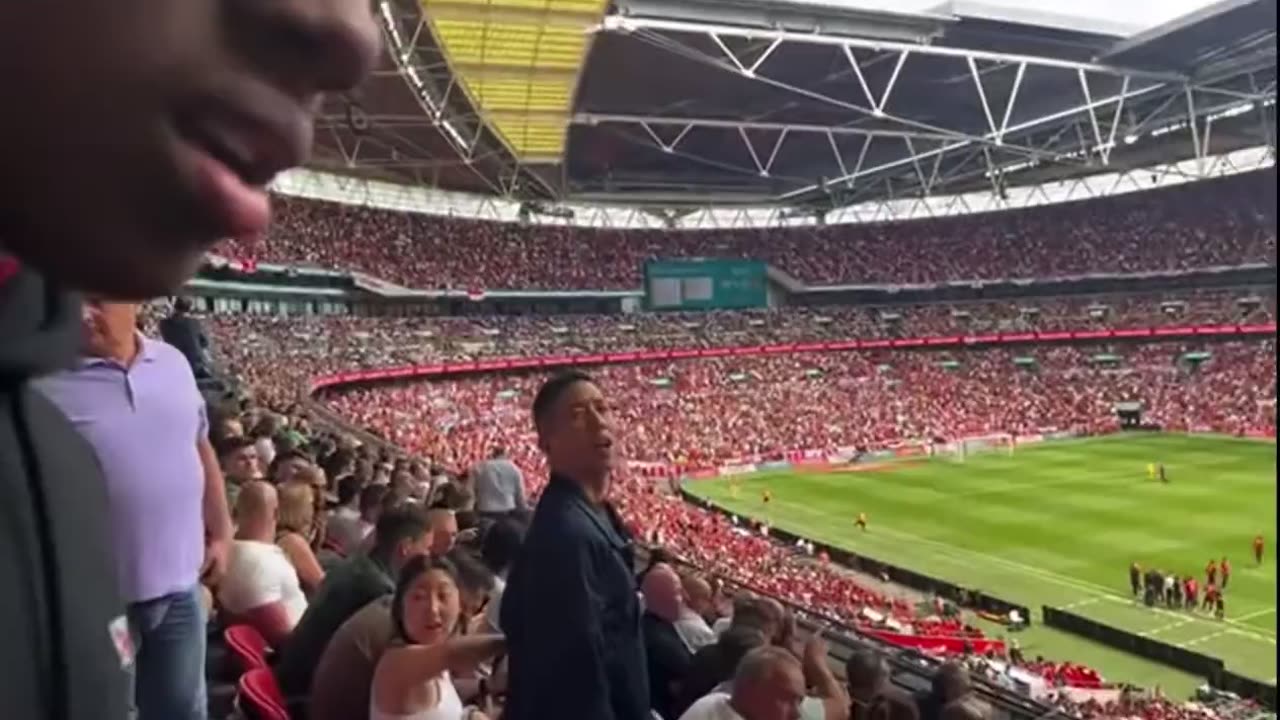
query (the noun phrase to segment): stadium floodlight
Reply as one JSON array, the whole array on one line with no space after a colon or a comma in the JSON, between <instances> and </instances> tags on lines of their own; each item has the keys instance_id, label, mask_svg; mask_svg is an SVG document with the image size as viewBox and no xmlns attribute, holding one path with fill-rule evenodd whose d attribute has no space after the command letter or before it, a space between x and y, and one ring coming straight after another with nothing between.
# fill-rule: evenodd
<instances>
[{"instance_id":1,"label":"stadium floodlight","mask_svg":"<svg viewBox=\"0 0 1280 720\"><path fill-rule=\"evenodd\" d=\"M1124 144L1129 145L1136 143L1139 138L1139 136L1135 134L1128 134L1123 138Z\"/></svg>"}]
</instances>

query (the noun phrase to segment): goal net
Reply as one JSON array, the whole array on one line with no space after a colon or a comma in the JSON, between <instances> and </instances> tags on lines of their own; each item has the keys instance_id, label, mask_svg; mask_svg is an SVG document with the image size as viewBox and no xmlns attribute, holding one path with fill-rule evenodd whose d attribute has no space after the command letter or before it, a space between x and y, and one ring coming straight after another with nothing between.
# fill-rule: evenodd
<instances>
[{"instance_id":1,"label":"goal net","mask_svg":"<svg viewBox=\"0 0 1280 720\"><path fill-rule=\"evenodd\" d=\"M932 454L936 457L962 462L972 455L996 452L1012 455L1016 444L1013 436L1007 433L996 433L992 434L960 438L946 443L934 444Z\"/></svg>"}]
</instances>

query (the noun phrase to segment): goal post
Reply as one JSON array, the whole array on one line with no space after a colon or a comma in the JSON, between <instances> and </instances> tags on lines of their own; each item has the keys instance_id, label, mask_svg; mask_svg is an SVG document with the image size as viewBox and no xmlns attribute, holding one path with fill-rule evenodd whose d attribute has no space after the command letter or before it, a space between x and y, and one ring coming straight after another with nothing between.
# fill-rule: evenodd
<instances>
[{"instance_id":1,"label":"goal post","mask_svg":"<svg viewBox=\"0 0 1280 720\"><path fill-rule=\"evenodd\" d=\"M936 457L962 462L966 461L970 456L997 452L1013 456L1016 445L1015 438L1009 433L994 433L990 434L960 438L947 442L933 445L932 454Z\"/></svg>"}]
</instances>

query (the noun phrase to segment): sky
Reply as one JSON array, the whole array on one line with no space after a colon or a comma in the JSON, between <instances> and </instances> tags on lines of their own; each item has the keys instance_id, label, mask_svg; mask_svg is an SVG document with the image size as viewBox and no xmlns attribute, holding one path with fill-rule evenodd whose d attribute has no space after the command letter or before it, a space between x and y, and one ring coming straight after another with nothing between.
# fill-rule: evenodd
<instances>
[{"instance_id":1,"label":"sky","mask_svg":"<svg viewBox=\"0 0 1280 720\"><path fill-rule=\"evenodd\" d=\"M966 5L975 6L998 13L1005 10L1015 13L1032 12L1058 18L1054 24L1074 25L1073 20L1078 21L1081 29L1107 27L1127 34L1141 32L1200 8L1213 4L1217 0L1072 0L1065 2L1058 0L957 0L953 3L949 0L792 0L832 6L843 6L905 12L949 11L952 6L961 14L966 14Z\"/></svg>"}]
</instances>

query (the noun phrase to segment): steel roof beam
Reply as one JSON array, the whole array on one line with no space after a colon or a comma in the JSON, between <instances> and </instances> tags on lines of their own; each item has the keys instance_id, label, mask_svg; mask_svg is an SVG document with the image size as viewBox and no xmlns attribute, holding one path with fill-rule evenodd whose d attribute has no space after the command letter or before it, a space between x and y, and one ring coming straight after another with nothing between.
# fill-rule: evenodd
<instances>
[{"instance_id":1,"label":"steel roof beam","mask_svg":"<svg viewBox=\"0 0 1280 720\"><path fill-rule=\"evenodd\" d=\"M1079 106L1017 124L1006 129L1006 133L1015 133L1056 122L1076 117L1093 110L1120 102L1121 95L1114 95ZM899 167L904 167L913 162L912 158L901 158L861 171L861 175L869 175ZM931 157L940 152L947 152L975 144L967 139L947 144L938 149L921 153L920 158ZM1127 92L1125 97L1131 99L1161 90L1167 90L1169 86L1162 84L1154 84L1137 90ZM816 185L787 192L778 199L784 201L815 190ZM1057 153L1038 151L1040 155L1051 157ZM857 181L857 176L847 178L838 179ZM993 135L990 140L994 141Z\"/></svg>"},{"instance_id":2,"label":"steel roof beam","mask_svg":"<svg viewBox=\"0 0 1280 720\"><path fill-rule=\"evenodd\" d=\"M939 132L861 128L853 126L832 126L812 124L737 120L733 119L655 116L599 113L577 113L569 119L572 124L590 126L609 123L639 125L651 128L657 126L673 126L685 129L696 127L724 129L733 131L742 130L763 130L767 131L879 137L920 138L944 141L955 139L955 135L947 132Z\"/></svg>"},{"instance_id":3,"label":"steel roof beam","mask_svg":"<svg viewBox=\"0 0 1280 720\"><path fill-rule=\"evenodd\" d=\"M821 33L799 33L782 30L770 30L709 23L608 15L599 26L604 31L624 33L641 30L707 35L731 36L748 39L775 40L805 44L868 49L883 52L908 52L921 55L979 60L1011 64L1024 63L1029 65L1075 71L1079 70L1115 76L1129 76L1166 82L1187 83L1192 79L1181 73L1156 71L1105 64L1067 60L1033 55L969 49L925 44L829 35Z\"/></svg>"}]
</instances>

